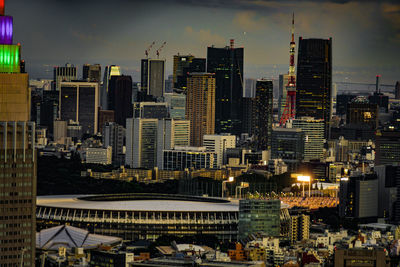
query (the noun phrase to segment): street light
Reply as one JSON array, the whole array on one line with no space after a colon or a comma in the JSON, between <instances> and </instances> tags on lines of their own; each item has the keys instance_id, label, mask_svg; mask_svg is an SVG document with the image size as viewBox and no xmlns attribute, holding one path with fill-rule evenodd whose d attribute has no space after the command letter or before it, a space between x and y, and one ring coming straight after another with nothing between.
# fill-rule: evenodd
<instances>
[{"instance_id":1,"label":"street light","mask_svg":"<svg viewBox=\"0 0 400 267\"><path fill-rule=\"evenodd\" d=\"M222 181L222 198L224 198L224 192L226 189L226 183L228 182L232 182L234 181L234 177L232 176L231 176L227 179L229 180Z\"/></svg>"},{"instance_id":2,"label":"street light","mask_svg":"<svg viewBox=\"0 0 400 267\"><path fill-rule=\"evenodd\" d=\"M304 182L309 182L309 197L310 197L311 181L311 177L309 176L297 176L297 181L302 182L303 186L303 198L305 194L304 189Z\"/></svg>"}]
</instances>

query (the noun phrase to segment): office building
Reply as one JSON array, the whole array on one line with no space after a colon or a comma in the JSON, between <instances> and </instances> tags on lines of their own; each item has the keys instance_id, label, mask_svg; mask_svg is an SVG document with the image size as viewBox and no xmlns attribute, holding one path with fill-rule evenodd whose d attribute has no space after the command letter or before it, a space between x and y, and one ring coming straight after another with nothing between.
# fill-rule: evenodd
<instances>
[{"instance_id":1,"label":"office building","mask_svg":"<svg viewBox=\"0 0 400 267\"><path fill-rule=\"evenodd\" d=\"M180 89L186 92L187 86L187 82L188 74L194 72L206 72L206 58L196 58L192 55L179 55L179 52L178 55L174 55L173 60L173 89Z\"/></svg>"},{"instance_id":2,"label":"office building","mask_svg":"<svg viewBox=\"0 0 400 267\"><path fill-rule=\"evenodd\" d=\"M242 121L242 131L243 133L247 133L249 136L253 135L253 126L255 107L255 98L253 97L245 97L242 99L243 111L242 116L243 120Z\"/></svg>"},{"instance_id":3,"label":"office building","mask_svg":"<svg viewBox=\"0 0 400 267\"><path fill-rule=\"evenodd\" d=\"M85 64L83 65L82 74L82 79L86 81L95 82L100 82L101 80L101 68L100 64Z\"/></svg>"},{"instance_id":4,"label":"office building","mask_svg":"<svg viewBox=\"0 0 400 267\"><path fill-rule=\"evenodd\" d=\"M55 120L53 126L54 124L53 137L53 141L57 143L64 143L65 138L67 138L67 128L68 124L67 121Z\"/></svg>"},{"instance_id":5,"label":"office building","mask_svg":"<svg viewBox=\"0 0 400 267\"><path fill-rule=\"evenodd\" d=\"M289 235L291 243L293 244L297 241L300 241L309 239L310 229L310 216L302 214L300 215L291 216L291 220L290 224Z\"/></svg>"},{"instance_id":6,"label":"office building","mask_svg":"<svg viewBox=\"0 0 400 267\"><path fill-rule=\"evenodd\" d=\"M205 147L185 147L175 146L173 149L163 150L163 170L178 170L183 171L186 169L212 169L217 168L217 157L216 153L212 152L207 152Z\"/></svg>"},{"instance_id":7,"label":"office building","mask_svg":"<svg viewBox=\"0 0 400 267\"><path fill-rule=\"evenodd\" d=\"M0 266L34 266L35 260L36 212L36 197L37 163L35 144L35 122L29 122L30 112L30 96L28 82L28 76L22 67L21 52L21 45L12 45L13 35L13 17L4 15L4 1L0 1L0 106L0 227Z\"/></svg>"},{"instance_id":8,"label":"office building","mask_svg":"<svg viewBox=\"0 0 400 267\"><path fill-rule=\"evenodd\" d=\"M286 105L287 93L287 88L289 76L288 74L280 74L279 77L279 87L278 106L278 120L280 121L285 109Z\"/></svg>"},{"instance_id":9,"label":"office building","mask_svg":"<svg viewBox=\"0 0 400 267\"><path fill-rule=\"evenodd\" d=\"M374 94L369 96L368 99L371 104L377 104L379 108L379 112L382 113L388 113L389 109L389 97L384 95L381 91L380 84L380 80L381 76L377 74L376 79L376 89L374 93Z\"/></svg>"},{"instance_id":10,"label":"office building","mask_svg":"<svg viewBox=\"0 0 400 267\"><path fill-rule=\"evenodd\" d=\"M131 76L127 76L121 75L123 76L112 76L109 81L108 102L108 110L114 110L114 119L116 123L125 127L127 118L132 118L133 114L132 97L132 80Z\"/></svg>"},{"instance_id":11,"label":"office building","mask_svg":"<svg viewBox=\"0 0 400 267\"><path fill-rule=\"evenodd\" d=\"M164 96L164 101L168 104L170 117L174 119L185 119L186 98L186 95L182 93L165 93Z\"/></svg>"},{"instance_id":12,"label":"office building","mask_svg":"<svg viewBox=\"0 0 400 267\"><path fill-rule=\"evenodd\" d=\"M362 218L376 218L378 215L378 180L376 174L365 174L365 175L341 179L340 185L339 196L339 217Z\"/></svg>"},{"instance_id":13,"label":"office building","mask_svg":"<svg viewBox=\"0 0 400 267\"><path fill-rule=\"evenodd\" d=\"M329 133L331 119L332 99L332 39L303 39L301 36L299 39L298 58L297 80L296 99L296 118L307 116L324 121L324 127L325 131L324 136L327 140Z\"/></svg>"},{"instance_id":14,"label":"office building","mask_svg":"<svg viewBox=\"0 0 400 267\"><path fill-rule=\"evenodd\" d=\"M157 137L157 164L158 168L163 169L163 150L168 150L172 149L177 146L189 146L190 142L190 120L163 119L158 120Z\"/></svg>"},{"instance_id":15,"label":"office building","mask_svg":"<svg viewBox=\"0 0 400 267\"><path fill-rule=\"evenodd\" d=\"M108 146L110 147L105 148L101 148L93 147L86 148L86 163L109 165L112 163L112 147Z\"/></svg>"},{"instance_id":16,"label":"office building","mask_svg":"<svg viewBox=\"0 0 400 267\"><path fill-rule=\"evenodd\" d=\"M119 165L123 164L125 157L124 150L126 131L124 127L114 122L108 122L104 124L102 132L102 138L103 148L112 147L112 160L114 164Z\"/></svg>"},{"instance_id":17,"label":"office building","mask_svg":"<svg viewBox=\"0 0 400 267\"><path fill-rule=\"evenodd\" d=\"M252 129L254 140L254 145L257 150L270 150L271 148L272 127L273 117L273 85L272 80L260 79L262 80L257 80L256 87L256 95L254 100L253 113L253 124Z\"/></svg>"},{"instance_id":18,"label":"office building","mask_svg":"<svg viewBox=\"0 0 400 267\"><path fill-rule=\"evenodd\" d=\"M99 99L99 84L96 82L61 82L60 85L59 110L59 119L67 122L71 121L78 124L82 127L82 134L97 134L98 130L98 121Z\"/></svg>"},{"instance_id":19,"label":"office building","mask_svg":"<svg viewBox=\"0 0 400 267\"><path fill-rule=\"evenodd\" d=\"M272 134L271 159L281 159L287 164L290 171L295 171L303 159L304 155L304 134L301 129L297 128L274 128Z\"/></svg>"},{"instance_id":20,"label":"office building","mask_svg":"<svg viewBox=\"0 0 400 267\"><path fill-rule=\"evenodd\" d=\"M346 266L353 267L361 265L367 267L388 267L391 265L387 262L390 262L390 259L387 253L386 249L377 247L378 248L372 248L368 247L364 248L347 248L340 248L335 249L334 258L334 267L339 267Z\"/></svg>"},{"instance_id":21,"label":"office building","mask_svg":"<svg viewBox=\"0 0 400 267\"><path fill-rule=\"evenodd\" d=\"M102 133L103 131L103 127L106 123L111 122L115 122L114 110L101 110L101 108L99 108L98 115L99 113L98 124L99 128L99 132Z\"/></svg>"},{"instance_id":22,"label":"office building","mask_svg":"<svg viewBox=\"0 0 400 267\"><path fill-rule=\"evenodd\" d=\"M243 70L243 64L244 48L234 48L234 40L230 40L230 45L223 48L208 47L207 52L207 73L215 73L215 133L230 133L239 136L242 132L242 109L243 87L243 79L244 75Z\"/></svg>"},{"instance_id":23,"label":"office building","mask_svg":"<svg viewBox=\"0 0 400 267\"><path fill-rule=\"evenodd\" d=\"M347 114L347 109L348 105L353 99L357 97L357 95L343 94L339 94L341 95L337 95L336 100L336 115L342 116Z\"/></svg>"},{"instance_id":24,"label":"office building","mask_svg":"<svg viewBox=\"0 0 400 267\"><path fill-rule=\"evenodd\" d=\"M158 119L129 118L127 119L126 134L126 149L125 164L133 168L147 168L151 169L155 167L157 163L157 135Z\"/></svg>"},{"instance_id":25,"label":"office building","mask_svg":"<svg viewBox=\"0 0 400 267\"><path fill-rule=\"evenodd\" d=\"M375 165L392 165L400 163L400 130L396 129L392 129L384 129L376 131L376 142Z\"/></svg>"},{"instance_id":26,"label":"office building","mask_svg":"<svg viewBox=\"0 0 400 267\"><path fill-rule=\"evenodd\" d=\"M395 87L395 99L400 99L400 81L397 81Z\"/></svg>"},{"instance_id":27,"label":"office building","mask_svg":"<svg viewBox=\"0 0 400 267\"><path fill-rule=\"evenodd\" d=\"M77 80L77 67L69 63L68 63L64 65L66 66L59 66L54 68L53 74L53 78L55 86L55 90L59 91L60 89L60 83L63 82L69 82Z\"/></svg>"},{"instance_id":28,"label":"office building","mask_svg":"<svg viewBox=\"0 0 400 267\"><path fill-rule=\"evenodd\" d=\"M324 141L325 143L324 135L324 131L325 124L324 120L320 119L315 119L308 117L305 117L293 120L293 128L301 129L304 135L304 156L303 161L318 160L322 160L324 155Z\"/></svg>"},{"instance_id":29,"label":"office building","mask_svg":"<svg viewBox=\"0 0 400 267\"><path fill-rule=\"evenodd\" d=\"M100 105L102 110L108 110L108 101L109 83L112 76L118 76L122 75L120 66L112 65L108 66L106 66L105 69L103 77L103 83L101 88L100 97Z\"/></svg>"},{"instance_id":30,"label":"office building","mask_svg":"<svg viewBox=\"0 0 400 267\"><path fill-rule=\"evenodd\" d=\"M186 119L190 121L191 126L190 133L191 134L190 141L191 146L202 146L203 136L206 134L214 134L215 124L215 109L216 105L215 94L215 82L214 74L208 73L190 73L188 79L186 105Z\"/></svg>"},{"instance_id":31,"label":"office building","mask_svg":"<svg viewBox=\"0 0 400 267\"><path fill-rule=\"evenodd\" d=\"M134 118L153 118L160 119L169 118L168 103L164 102L137 102L133 104L134 108Z\"/></svg>"},{"instance_id":32,"label":"office building","mask_svg":"<svg viewBox=\"0 0 400 267\"><path fill-rule=\"evenodd\" d=\"M346 124L355 127L374 129L378 128L378 122L379 124L378 118L379 112L378 105L370 103L365 99L367 98L356 97L347 105Z\"/></svg>"},{"instance_id":33,"label":"office building","mask_svg":"<svg viewBox=\"0 0 400 267\"><path fill-rule=\"evenodd\" d=\"M54 121L58 118L59 100L59 91L50 91L44 90L42 93L42 100L39 105L38 108L37 116L38 120L37 121L37 125L47 128L50 135L54 134L53 133L53 125Z\"/></svg>"},{"instance_id":34,"label":"office building","mask_svg":"<svg viewBox=\"0 0 400 267\"><path fill-rule=\"evenodd\" d=\"M165 91L165 59L142 59L141 64L141 90L152 96L157 98L158 97L162 97Z\"/></svg>"},{"instance_id":35,"label":"office building","mask_svg":"<svg viewBox=\"0 0 400 267\"><path fill-rule=\"evenodd\" d=\"M276 237L280 236L280 209L281 203L279 199L273 200L249 199L244 200L239 200L239 214L238 237L239 239L243 239L248 237L251 234L263 233L267 236L271 236Z\"/></svg>"},{"instance_id":36,"label":"office building","mask_svg":"<svg viewBox=\"0 0 400 267\"><path fill-rule=\"evenodd\" d=\"M228 134L216 134L212 135L204 135L203 138L203 146L207 148L205 149L210 152L213 152L217 154L217 167L220 168L224 165L227 164L226 156L226 152L228 148L235 148L236 146L236 136Z\"/></svg>"},{"instance_id":37,"label":"office building","mask_svg":"<svg viewBox=\"0 0 400 267\"><path fill-rule=\"evenodd\" d=\"M400 166L384 165L374 166L374 171L376 172L378 180L378 218L384 218L390 221L400 221L400 205L395 204L398 198L397 193L398 191L400 198L400 193L397 189L400 185L396 183L400 180Z\"/></svg>"},{"instance_id":38,"label":"office building","mask_svg":"<svg viewBox=\"0 0 400 267\"><path fill-rule=\"evenodd\" d=\"M246 79L245 80L245 86L244 97L249 98L253 98L255 97L256 85L256 79L248 78Z\"/></svg>"}]
</instances>

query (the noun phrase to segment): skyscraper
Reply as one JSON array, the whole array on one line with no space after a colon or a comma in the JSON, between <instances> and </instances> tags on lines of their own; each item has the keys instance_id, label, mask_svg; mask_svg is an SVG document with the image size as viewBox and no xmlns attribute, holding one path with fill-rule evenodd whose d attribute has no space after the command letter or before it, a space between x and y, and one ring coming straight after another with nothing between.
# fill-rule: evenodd
<instances>
[{"instance_id":1,"label":"skyscraper","mask_svg":"<svg viewBox=\"0 0 400 267\"><path fill-rule=\"evenodd\" d=\"M86 81L96 82L100 82L101 80L101 68L100 64L93 64L95 65L89 64L84 64L83 66L82 75L82 79Z\"/></svg>"},{"instance_id":2,"label":"skyscraper","mask_svg":"<svg viewBox=\"0 0 400 267\"><path fill-rule=\"evenodd\" d=\"M192 73L188 76L186 107L186 119L190 121L191 128L190 131L190 142L191 146L202 146L203 136L206 134L214 134L215 120L215 81L214 74L208 73Z\"/></svg>"},{"instance_id":3,"label":"skyscraper","mask_svg":"<svg viewBox=\"0 0 400 267\"><path fill-rule=\"evenodd\" d=\"M207 54L207 73L215 73L215 129L216 133L231 133L235 135L240 135L242 132L242 109L243 87L243 64L244 48L235 48L233 39L229 46L222 48L208 47Z\"/></svg>"},{"instance_id":4,"label":"skyscraper","mask_svg":"<svg viewBox=\"0 0 400 267\"><path fill-rule=\"evenodd\" d=\"M60 82L59 119L65 121L72 121L82 126L82 133L95 134L98 132L98 123L99 91L99 84L96 82Z\"/></svg>"},{"instance_id":5,"label":"skyscraper","mask_svg":"<svg viewBox=\"0 0 400 267\"><path fill-rule=\"evenodd\" d=\"M332 94L332 39L304 39L300 36L299 41L297 78L296 101L296 118L306 116L324 120L325 138L329 138L331 116Z\"/></svg>"},{"instance_id":6,"label":"skyscraper","mask_svg":"<svg viewBox=\"0 0 400 267\"><path fill-rule=\"evenodd\" d=\"M147 92L147 94L156 97L162 97L165 91L165 60L161 59L142 59L141 64L141 90Z\"/></svg>"},{"instance_id":7,"label":"skyscraper","mask_svg":"<svg viewBox=\"0 0 400 267\"><path fill-rule=\"evenodd\" d=\"M181 55L177 54L179 55L174 55L173 62L173 84L174 88L179 89L186 91L187 85L187 78L189 73L196 72L206 72L206 58L196 58L192 55Z\"/></svg>"},{"instance_id":8,"label":"skyscraper","mask_svg":"<svg viewBox=\"0 0 400 267\"><path fill-rule=\"evenodd\" d=\"M35 239L36 185L36 152L34 147L35 143L35 123L28 122L30 111L30 97L28 83L28 74L24 73L21 63L20 45L13 45L13 17L4 15L4 0L0 0L0 130L0 258L0 266L34 266L35 254Z\"/></svg>"},{"instance_id":9,"label":"skyscraper","mask_svg":"<svg viewBox=\"0 0 400 267\"><path fill-rule=\"evenodd\" d=\"M106 148L110 146L111 148L112 146L112 159L113 163L118 164L118 165L123 164L124 158L124 152L123 150L126 132L125 128L122 126L114 122L108 122L104 124L104 125L102 133L102 139L103 147Z\"/></svg>"},{"instance_id":10,"label":"skyscraper","mask_svg":"<svg viewBox=\"0 0 400 267\"><path fill-rule=\"evenodd\" d=\"M105 69L103 79L103 83L100 94L100 105L103 111L108 109L108 101L109 83L112 76L119 76L121 75L121 71L120 66L112 65L108 66L106 66Z\"/></svg>"},{"instance_id":11,"label":"skyscraper","mask_svg":"<svg viewBox=\"0 0 400 267\"><path fill-rule=\"evenodd\" d=\"M254 136L254 140L256 149L261 150L270 150L271 148L272 127L273 117L273 85L272 80L261 79L257 80L256 87L256 94L253 108L255 108L253 115L254 119L252 129Z\"/></svg>"},{"instance_id":12,"label":"skyscraper","mask_svg":"<svg viewBox=\"0 0 400 267\"><path fill-rule=\"evenodd\" d=\"M290 171L295 171L300 163L303 159L304 153L304 134L301 129L277 128L272 131L272 138L271 155L272 159L281 159L287 164Z\"/></svg>"},{"instance_id":13,"label":"skyscraper","mask_svg":"<svg viewBox=\"0 0 400 267\"><path fill-rule=\"evenodd\" d=\"M60 89L60 83L64 81L70 82L71 81L77 80L77 68L73 65L69 63L68 63L64 65L66 66L58 66L54 68L53 77L55 84L55 90L59 91Z\"/></svg>"},{"instance_id":14,"label":"skyscraper","mask_svg":"<svg viewBox=\"0 0 400 267\"><path fill-rule=\"evenodd\" d=\"M400 81L397 81L395 87L395 99L400 99Z\"/></svg>"},{"instance_id":15,"label":"skyscraper","mask_svg":"<svg viewBox=\"0 0 400 267\"><path fill-rule=\"evenodd\" d=\"M125 127L127 118L132 118L133 114L132 95L132 80L131 76L127 76L121 75L123 76L112 76L109 82L108 103L108 110L114 110L114 117L116 123Z\"/></svg>"}]
</instances>

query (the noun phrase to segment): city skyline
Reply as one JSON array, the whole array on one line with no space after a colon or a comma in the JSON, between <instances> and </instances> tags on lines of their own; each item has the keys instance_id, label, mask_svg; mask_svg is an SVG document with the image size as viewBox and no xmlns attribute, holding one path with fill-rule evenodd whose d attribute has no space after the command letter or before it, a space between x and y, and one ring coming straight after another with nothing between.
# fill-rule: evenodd
<instances>
[{"instance_id":1,"label":"city skyline","mask_svg":"<svg viewBox=\"0 0 400 267\"><path fill-rule=\"evenodd\" d=\"M374 75L380 72L383 84L394 84L399 68L396 64L400 57L396 50L400 40L400 5L393 1L385 1L378 3L371 1L298 1L206 1L136 1L120 0L109 3L103 0L94 5L92 1L36 1L17 0L7 3L6 14L13 14L15 21L15 42L25 43L23 53L31 78L50 78L53 65L63 65L67 62L75 64L81 74L81 66L85 63L98 63L104 66L111 64L121 65L124 74L132 75L134 81L140 81L140 61L144 56L145 50L153 41L157 41L149 55L156 59L155 51L165 40L167 44L161 52L161 58L166 58L167 75L172 74L173 55L190 53L198 57L206 57L207 46L222 47L229 44L229 39L234 38L236 46L245 48L244 75L248 78L277 78L279 74L286 73L288 68L288 55L290 36L291 13L295 11L295 41L301 36L305 38L333 38L333 81L364 82L373 83Z\"/></svg>"}]
</instances>

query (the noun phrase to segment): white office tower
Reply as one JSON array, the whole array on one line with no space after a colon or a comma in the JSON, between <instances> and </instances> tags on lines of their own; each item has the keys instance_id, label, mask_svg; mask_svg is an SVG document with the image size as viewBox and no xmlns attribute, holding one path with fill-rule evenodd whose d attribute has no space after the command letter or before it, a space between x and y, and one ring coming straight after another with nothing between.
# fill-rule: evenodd
<instances>
[{"instance_id":1,"label":"white office tower","mask_svg":"<svg viewBox=\"0 0 400 267\"><path fill-rule=\"evenodd\" d=\"M157 166L160 170L163 168L163 150L167 150L174 149L175 146L189 146L190 142L190 122L191 121L187 120L163 119L158 121L157 138Z\"/></svg>"},{"instance_id":2,"label":"white office tower","mask_svg":"<svg viewBox=\"0 0 400 267\"><path fill-rule=\"evenodd\" d=\"M302 117L298 119L294 119L292 125L293 128L300 128L304 134L304 161L306 162L312 160L322 160L324 153L324 120L320 119L315 119L311 117Z\"/></svg>"},{"instance_id":3,"label":"white office tower","mask_svg":"<svg viewBox=\"0 0 400 267\"><path fill-rule=\"evenodd\" d=\"M156 166L157 156L157 135L158 119L127 118L126 127L126 149L125 164L133 168L147 168L151 169Z\"/></svg>"},{"instance_id":4,"label":"white office tower","mask_svg":"<svg viewBox=\"0 0 400 267\"><path fill-rule=\"evenodd\" d=\"M225 134L215 134L213 135L204 135L203 138L203 146L206 147L206 151L209 152L215 152L217 155L217 167L220 168L225 164L227 163L226 160L226 150L229 148L235 148L236 146L236 137L235 135Z\"/></svg>"},{"instance_id":5,"label":"white office tower","mask_svg":"<svg viewBox=\"0 0 400 267\"><path fill-rule=\"evenodd\" d=\"M108 108L108 99L109 83L111 79L112 76L119 76L121 75L121 71L120 66L112 65L105 67L105 70L103 78L103 84L101 89L100 98L100 102L102 110L107 110Z\"/></svg>"}]
</instances>

